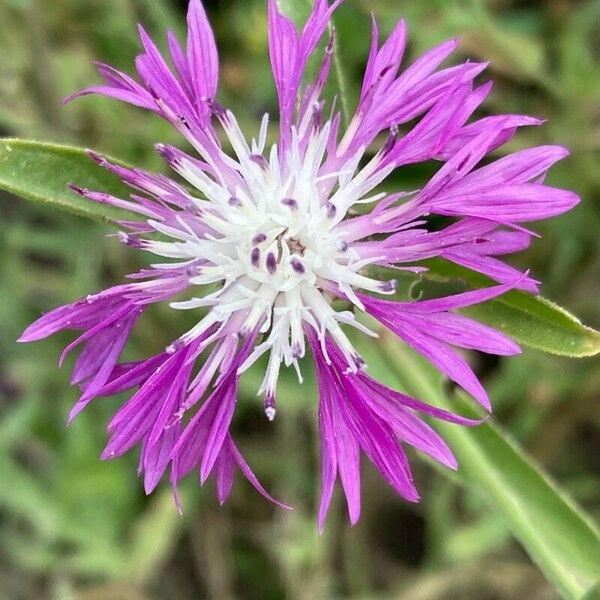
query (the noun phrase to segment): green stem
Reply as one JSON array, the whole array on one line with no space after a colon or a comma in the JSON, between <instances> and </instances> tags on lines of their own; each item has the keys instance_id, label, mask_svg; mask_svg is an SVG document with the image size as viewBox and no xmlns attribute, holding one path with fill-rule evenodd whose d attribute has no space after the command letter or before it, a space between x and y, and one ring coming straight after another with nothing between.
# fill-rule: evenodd
<instances>
[{"instance_id":1,"label":"green stem","mask_svg":"<svg viewBox=\"0 0 600 600\"><path fill-rule=\"evenodd\" d=\"M581 597L600 577L600 534L596 528L568 497L553 484L537 465L532 464L508 435L490 420L475 428L460 427L441 421L436 422L436 427L450 444L458 460L460 472L468 483L483 494L491 505L502 515L514 535L522 544L532 558L565 598L574 600ZM404 389L421 399L446 409L457 409L442 391L440 378L434 374L424 362L384 334L377 348L384 360L393 366L393 372Z\"/></svg>"},{"instance_id":2,"label":"green stem","mask_svg":"<svg viewBox=\"0 0 600 600\"><path fill-rule=\"evenodd\" d=\"M348 99L348 86L343 65L339 53L339 48L338 39L336 38L333 50L333 65L339 89L339 95L341 106L344 125L347 127L350 121L351 115ZM330 32L334 30L334 26L330 22L329 29Z\"/></svg>"}]
</instances>

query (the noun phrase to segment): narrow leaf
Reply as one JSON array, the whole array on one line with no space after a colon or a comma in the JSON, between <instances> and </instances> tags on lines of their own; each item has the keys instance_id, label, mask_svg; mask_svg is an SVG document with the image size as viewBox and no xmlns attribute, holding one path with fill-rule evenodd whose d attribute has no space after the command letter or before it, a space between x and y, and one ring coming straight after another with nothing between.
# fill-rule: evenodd
<instances>
[{"instance_id":1,"label":"narrow leaf","mask_svg":"<svg viewBox=\"0 0 600 600\"><path fill-rule=\"evenodd\" d=\"M129 196L129 190L118 178L92 161L81 148L17 139L0 139L0 189L29 200L42 203L92 219L112 223L120 219L131 218L131 213L106 205L86 200L68 189L67 184L74 183L79 186L125 198Z\"/></svg>"},{"instance_id":2,"label":"narrow leaf","mask_svg":"<svg viewBox=\"0 0 600 600\"><path fill-rule=\"evenodd\" d=\"M579 598L600 579L600 532L565 493L564 494L491 417L486 423L473 428L465 428L443 422L436 422L435 426L450 444L458 460L460 478L470 487L486 498L490 506L501 514L514 535L519 540L530 556L564 597L575 600ZM432 366L385 334L379 349L394 372L397 381L404 390L438 406L464 414L473 410L469 401L461 397L451 401L443 394L441 378ZM376 366L376 357L371 363Z\"/></svg>"},{"instance_id":3,"label":"narrow leaf","mask_svg":"<svg viewBox=\"0 0 600 600\"><path fill-rule=\"evenodd\" d=\"M466 314L486 324L503 331L521 345L554 354L572 357L583 357L597 355L600 351L600 332L584 325L573 315L554 303L542 297L517 290L513 290L496 299L461 310ZM425 262L430 271L424 274L425 278L439 280L459 279L476 288L494 284L490 279L471 270L437 259Z\"/></svg>"}]
</instances>

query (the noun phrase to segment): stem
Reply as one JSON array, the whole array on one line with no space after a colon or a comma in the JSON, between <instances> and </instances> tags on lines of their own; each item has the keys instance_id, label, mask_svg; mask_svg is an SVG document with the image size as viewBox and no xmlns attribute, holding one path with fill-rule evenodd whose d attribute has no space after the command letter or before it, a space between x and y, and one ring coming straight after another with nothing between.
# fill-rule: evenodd
<instances>
[{"instance_id":1,"label":"stem","mask_svg":"<svg viewBox=\"0 0 600 600\"><path fill-rule=\"evenodd\" d=\"M533 464L510 438L490 420L472 429L437 420L436 426L453 448L460 465L460 470L468 483L483 493L489 502L505 519L513 534L523 545L533 559L565 598L578 599L600 576L600 551L599 534L595 527L567 496L553 484L538 465ZM408 392L423 400L446 409L454 409L453 404L442 391L440 376L435 376L425 363L384 333L376 347L381 357L393 367L391 371Z\"/></svg>"},{"instance_id":2,"label":"stem","mask_svg":"<svg viewBox=\"0 0 600 600\"><path fill-rule=\"evenodd\" d=\"M336 38L333 50L333 65L339 89L339 95L342 111L343 121L345 126L348 127L351 116L348 99L348 86L343 65L339 53L338 37ZM331 22L328 27L329 31L333 31L334 27Z\"/></svg>"}]
</instances>

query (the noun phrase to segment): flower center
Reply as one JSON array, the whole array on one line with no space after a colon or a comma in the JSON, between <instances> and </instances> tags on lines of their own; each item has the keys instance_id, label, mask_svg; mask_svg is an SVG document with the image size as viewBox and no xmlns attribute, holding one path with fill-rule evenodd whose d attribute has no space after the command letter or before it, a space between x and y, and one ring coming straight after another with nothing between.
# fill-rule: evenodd
<instances>
[{"instance_id":1,"label":"flower center","mask_svg":"<svg viewBox=\"0 0 600 600\"><path fill-rule=\"evenodd\" d=\"M213 164L214 177L210 177L184 156L170 162L174 168L202 193L206 200L195 200L204 232L189 229L182 235L170 227L154 222L153 227L167 235L175 235L180 241L173 244L152 243L149 249L168 257L193 260L197 271L189 279L190 284L200 286L221 282L221 288L207 296L170 304L176 309L210 308L207 315L181 337L181 342L188 343L212 329L214 340L223 330L244 337L254 332L264 336L239 368L242 373L264 353L270 355L260 393L265 392L265 405L269 419L274 415L275 389L281 364L295 367L301 380L298 361L305 353L305 327L315 330L323 345L328 335L344 355L350 371L358 371L364 365L341 325L354 327L369 335L376 335L359 322L350 310L337 310L331 304L331 295L344 297L361 309L363 305L355 289L391 294L393 282L371 279L362 273L363 268L378 259L352 243L356 235L342 223L350 207L357 202L371 202L386 195L367 196L386 174L377 172L375 159L359 170L363 149L345 164L332 163L326 167L326 151L331 125L328 121L321 128L294 133L290 147L283 153L274 145L268 152L265 147L267 118L262 122L260 142L246 142L232 114L221 115L221 121L239 160L231 158L227 164L234 164L235 175L226 176Z\"/></svg>"},{"instance_id":2,"label":"flower center","mask_svg":"<svg viewBox=\"0 0 600 600\"><path fill-rule=\"evenodd\" d=\"M330 279L328 265L336 264L341 268L345 262L343 252L345 245L338 242L336 233L330 230L330 221L320 202L299 201L282 196L280 188L269 189L259 200L255 195L252 210L246 213L247 226L237 233L237 251L247 277L273 293L273 306L276 302L277 295L288 292L304 283L315 287L319 278ZM244 212L244 206L231 209Z\"/></svg>"},{"instance_id":3,"label":"flower center","mask_svg":"<svg viewBox=\"0 0 600 600\"><path fill-rule=\"evenodd\" d=\"M301 256L304 256L305 248L299 240L294 238L288 238L286 242L290 251L290 252L298 254Z\"/></svg>"}]
</instances>

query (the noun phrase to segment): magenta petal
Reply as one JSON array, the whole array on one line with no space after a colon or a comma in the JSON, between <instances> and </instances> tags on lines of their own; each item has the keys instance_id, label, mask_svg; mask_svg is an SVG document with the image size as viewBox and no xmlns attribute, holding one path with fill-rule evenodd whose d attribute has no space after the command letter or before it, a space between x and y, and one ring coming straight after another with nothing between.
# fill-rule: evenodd
<instances>
[{"instance_id":1,"label":"magenta petal","mask_svg":"<svg viewBox=\"0 0 600 600\"><path fill-rule=\"evenodd\" d=\"M404 20L400 20L393 31L384 43L379 51L377 48L378 38L378 30L376 20L372 14L372 41L370 53L365 72L360 99L362 104L368 94L371 87L379 80L382 89L385 89L396 76L403 56L406 43L406 24Z\"/></svg>"},{"instance_id":2,"label":"magenta petal","mask_svg":"<svg viewBox=\"0 0 600 600\"><path fill-rule=\"evenodd\" d=\"M334 431L334 439L337 468L347 501L350 522L353 526L360 518L361 504L360 492L361 488L360 467L360 446L352 433L347 429L352 418L348 413L344 404L340 400L342 393L335 382L330 382L335 389L336 403L332 410Z\"/></svg>"},{"instance_id":3,"label":"magenta petal","mask_svg":"<svg viewBox=\"0 0 600 600\"><path fill-rule=\"evenodd\" d=\"M322 483L321 498L319 506L318 519L318 530L322 532L331 501L337 475L337 458L335 446L335 439L336 433L333 422L332 411L329 396L328 386L324 385L322 377L318 377L319 391L319 424L321 460L321 475Z\"/></svg>"},{"instance_id":4,"label":"magenta petal","mask_svg":"<svg viewBox=\"0 0 600 600\"><path fill-rule=\"evenodd\" d=\"M173 64L178 74L178 79L185 91L190 97L194 97L194 91L192 87L192 79L186 55L174 33L168 30L167 34L167 38L169 50Z\"/></svg>"},{"instance_id":5,"label":"magenta petal","mask_svg":"<svg viewBox=\"0 0 600 600\"><path fill-rule=\"evenodd\" d=\"M111 396L136 386L146 380L155 369L166 360L167 354L163 353L135 363L123 363L116 365L106 383L97 393L98 396Z\"/></svg>"},{"instance_id":6,"label":"magenta petal","mask_svg":"<svg viewBox=\"0 0 600 600\"><path fill-rule=\"evenodd\" d=\"M108 380L127 341L131 328L133 327L134 321L130 319L128 323L123 323L123 328L111 342L109 351L93 377L86 385L83 393L81 397L70 412L68 422L70 423L77 414L93 399Z\"/></svg>"},{"instance_id":7,"label":"magenta petal","mask_svg":"<svg viewBox=\"0 0 600 600\"><path fill-rule=\"evenodd\" d=\"M201 102L215 97L218 83L218 55L214 36L201 1L197 0L190 0L187 17L188 27L188 35L187 58L191 80L197 102Z\"/></svg>"},{"instance_id":8,"label":"magenta petal","mask_svg":"<svg viewBox=\"0 0 600 600\"><path fill-rule=\"evenodd\" d=\"M465 360L460 357L457 353L451 350L444 344L434 339L417 332L397 327L393 331L402 338L409 345L423 355L449 377L475 398L486 410L491 411L491 406L488 395Z\"/></svg>"},{"instance_id":9,"label":"magenta petal","mask_svg":"<svg viewBox=\"0 0 600 600\"><path fill-rule=\"evenodd\" d=\"M180 426L176 425L170 428L165 429L157 441L142 452L144 477L144 487L146 494L150 494L155 488L162 477L169 463L171 451L176 440L180 432Z\"/></svg>"},{"instance_id":10,"label":"magenta petal","mask_svg":"<svg viewBox=\"0 0 600 600\"><path fill-rule=\"evenodd\" d=\"M558 146L542 146L524 150L511 154L477 170L465 176L460 183L460 193L485 189L509 183L513 185L524 184L532 181L548 170L552 165L569 155L568 149Z\"/></svg>"},{"instance_id":11,"label":"magenta petal","mask_svg":"<svg viewBox=\"0 0 600 600\"><path fill-rule=\"evenodd\" d=\"M352 429L354 435L366 454L388 483L400 495L410 501L419 501L419 495L414 484L407 457L401 446L388 426L374 416L358 398L355 390L346 377L343 384L354 411Z\"/></svg>"},{"instance_id":12,"label":"magenta petal","mask_svg":"<svg viewBox=\"0 0 600 600\"><path fill-rule=\"evenodd\" d=\"M432 201L431 205L433 210L439 214L454 216L468 215L497 221L501 223L518 223L536 221L561 214L573 208L580 200L578 196L572 192L537 184L519 184L513 185L499 186L490 190L462 193L459 189Z\"/></svg>"},{"instance_id":13,"label":"magenta petal","mask_svg":"<svg viewBox=\"0 0 600 600\"><path fill-rule=\"evenodd\" d=\"M497 116L485 117L463 127L461 131L450 140L439 152L436 159L447 161L458 152L467 144L478 136L483 132L496 125L500 125L490 146L490 151L495 149L501 146L512 138L519 127L528 126L537 126L543 124L542 120L531 117L520 115L501 115Z\"/></svg>"},{"instance_id":14,"label":"magenta petal","mask_svg":"<svg viewBox=\"0 0 600 600\"><path fill-rule=\"evenodd\" d=\"M276 0L269 0L268 10L269 22L269 50L273 74L279 98L281 119L283 124L289 124L291 121L295 96L299 82L297 74L298 49L299 43L298 36L293 22L278 11Z\"/></svg>"},{"instance_id":15,"label":"magenta petal","mask_svg":"<svg viewBox=\"0 0 600 600\"><path fill-rule=\"evenodd\" d=\"M504 356L520 354L520 347L507 336L492 328L479 323L465 316L451 313L442 313L437 315L413 317L406 319L407 323L417 327L425 328L430 335L450 344L464 348L478 350L482 352Z\"/></svg>"},{"instance_id":16,"label":"magenta petal","mask_svg":"<svg viewBox=\"0 0 600 600\"><path fill-rule=\"evenodd\" d=\"M227 435L235 407L236 399L237 386L232 386L230 382L224 381L220 385L227 389L222 395L218 390L214 393L219 395L219 403L211 426L208 434L208 438L206 442L206 448L201 462L200 473L201 483L203 484L209 476Z\"/></svg>"},{"instance_id":17,"label":"magenta petal","mask_svg":"<svg viewBox=\"0 0 600 600\"><path fill-rule=\"evenodd\" d=\"M216 481L217 495L218 500L221 505L226 502L230 495L234 481L235 472L237 464L233 453L224 448L220 453L215 464L216 475L215 477Z\"/></svg>"},{"instance_id":18,"label":"magenta petal","mask_svg":"<svg viewBox=\"0 0 600 600\"><path fill-rule=\"evenodd\" d=\"M498 259L459 248L443 252L442 256L447 259L457 264L481 273L502 284L509 282L520 281L515 287L522 290L532 293L538 293L538 282Z\"/></svg>"},{"instance_id":19,"label":"magenta petal","mask_svg":"<svg viewBox=\"0 0 600 600\"><path fill-rule=\"evenodd\" d=\"M109 329L98 333L94 338L85 344L74 365L71 377L71 383L85 386L86 381L94 375L98 371L105 360L107 355L111 350L111 342L114 337L114 332Z\"/></svg>"}]
</instances>

